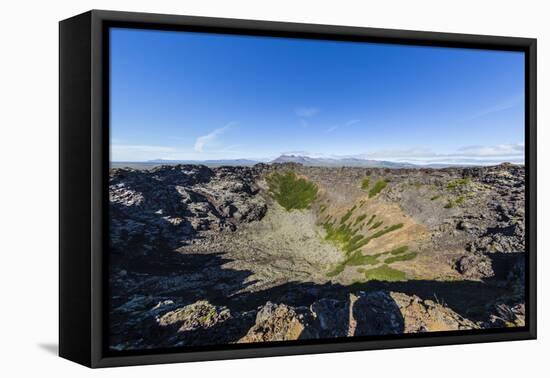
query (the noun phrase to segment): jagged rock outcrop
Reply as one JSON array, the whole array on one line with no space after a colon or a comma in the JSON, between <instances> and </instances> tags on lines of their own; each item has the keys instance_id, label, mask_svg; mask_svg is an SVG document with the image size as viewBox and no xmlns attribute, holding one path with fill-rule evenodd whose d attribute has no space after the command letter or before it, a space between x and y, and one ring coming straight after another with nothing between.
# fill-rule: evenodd
<instances>
[{"instance_id":1,"label":"jagged rock outcrop","mask_svg":"<svg viewBox=\"0 0 550 378\"><path fill-rule=\"evenodd\" d=\"M397 292L375 291L350 294L347 299L322 298L316 301L308 308L268 302L258 309L254 325L236 342L241 343L281 341L303 339L396 334L453 330L475 329L480 328L477 324L461 316L449 308L431 300L423 300L417 296L411 296ZM178 311L177 319L184 324L194 323L193 329L200 327L206 329L216 322L216 316L226 316L222 321L232 316L226 309L221 310L211 305L205 306L201 300L202 307L195 305ZM499 306L503 321L495 316L492 320L494 324L499 321L512 322L512 314L519 313L519 309L511 310L507 307ZM173 317L174 312L170 312L163 317ZM212 321L195 321L204 318L212 319Z\"/></svg>"},{"instance_id":2,"label":"jagged rock outcrop","mask_svg":"<svg viewBox=\"0 0 550 378\"><path fill-rule=\"evenodd\" d=\"M111 249L115 253L146 254L151 251L166 248L175 248L192 240L199 232L214 230L234 230L238 223L255 221L263 217L267 209L266 203L258 193L258 189L255 183L256 174L253 169L241 167L222 167L214 170L201 165L178 165L176 166L161 166L148 171L142 171L131 169L113 169L110 173L109 184L111 228Z\"/></svg>"},{"instance_id":3,"label":"jagged rock outcrop","mask_svg":"<svg viewBox=\"0 0 550 378\"><path fill-rule=\"evenodd\" d=\"M525 170L523 166L504 164L495 167L472 168L465 170L465 177L471 178L483 186L480 192L487 198L482 207L470 208L466 211L470 226L466 231L470 233L472 239L468 247L470 251L489 253L496 252L502 253L523 252L525 248Z\"/></svg>"},{"instance_id":4,"label":"jagged rock outcrop","mask_svg":"<svg viewBox=\"0 0 550 378\"><path fill-rule=\"evenodd\" d=\"M307 310L307 308L296 308L288 306L284 304L275 304L271 302L267 302L263 307L259 309L254 326L249 330L245 336L238 340L239 343L296 340L300 338L310 338L315 336L307 330L312 320L311 314Z\"/></svg>"},{"instance_id":5,"label":"jagged rock outcrop","mask_svg":"<svg viewBox=\"0 0 550 378\"><path fill-rule=\"evenodd\" d=\"M488 327L497 328L517 327L521 327L525 326L525 303L520 303L510 306L502 303L494 306L495 313L490 316Z\"/></svg>"},{"instance_id":6,"label":"jagged rock outcrop","mask_svg":"<svg viewBox=\"0 0 550 378\"><path fill-rule=\"evenodd\" d=\"M310 305L310 310L315 320L315 323L318 335L323 338L341 337L350 336L350 328L351 318L350 307L351 303L347 300L343 300L328 298L322 298Z\"/></svg>"},{"instance_id":7,"label":"jagged rock outcrop","mask_svg":"<svg viewBox=\"0 0 550 378\"><path fill-rule=\"evenodd\" d=\"M310 308L315 320L313 324L316 333L321 337L325 338L336 337L398 334L403 332L403 320L399 308L387 291L374 291L372 292L364 292L352 293L345 299L322 298L312 304Z\"/></svg>"},{"instance_id":8,"label":"jagged rock outcrop","mask_svg":"<svg viewBox=\"0 0 550 378\"><path fill-rule=\"evenodd\" d=\"M494 272L491 260L488 256L480 253L470 253L459 258L455 263L455 267L457 271L467 278L474 279L494 277Z\"/></svg>"},{"instance_id":9,"label":"jagged rock outcrop","mask_svg":"<svg viewBox=\"0 0 550 378\"><path fill-rule=\"evenodd\" d=\"M353 302L352 309L353 320L352 323L354 329L349 332L352 336L386 335L397 334L403 333L404 329L403 324L403 318L400 309L389 293L382 291L377 291L373 292L361 292Z\"/></svg>"},{"instance_id":10,"label":"jagged rock outcrop","mask_svg":"<svg viewBox=\"0 0 550 378\"><path fill-rule=\"evenodd\" d=\"M403 320L404 327L402 332L406 333L429 332L454 330L475 329L479 328L477 324L461 316L454 311L443 305L430 300L423 300L416 295L410 296L402 293L392 292L391 296L400 310Z\"/></svg>"},{"instance_id":11,"label":"jagged rock outcrop","mask_svg":"<svg viewBox=\"0 0 550 378\"><path fill-rule=\"evenodd\" d=\"M423 300L417 296L412 296L397 292L375 291L351 294L349 300L322 299L312 305L312 312L318 321L315 325L321 335L331 337L380 335L450 330L473 329L479 328L477 324L461 316L451 309L431 300Z\"/></svg>"},{"instance_id":12,"label":"jagged rock outcrop","mask_svg":"<svg viewBox=\"0 0 550 378\"><path fill-rule=\"evenodd\" d=\"M178 309L170 311L161 316L157 320L159 325L165 327L170 326L174 326L178 327L178 332L190 331L201 328L206 329L223 322L231 317L230 311L225 307L218 307L211 304L207 301L202 300Z\"/></svg>"},{"instance_id":13,"label":"jagged rock outcrop","mask_svg":"<svg viewBox=\"0 0 550 378\"><path fill-rule=\"evenodd\" d=\"M518 165L502 164L497 166L485 167L430 169L409 170L405 169L393 169L384 176L396 184L382 195L390 201L399 203L408 214L437 231L443 224L455 224L455 229L449 227L449 232L460 231L472 251L487 252L516 252L524 250L525 214L525 168Z\"/></svg>"}]
</instances>

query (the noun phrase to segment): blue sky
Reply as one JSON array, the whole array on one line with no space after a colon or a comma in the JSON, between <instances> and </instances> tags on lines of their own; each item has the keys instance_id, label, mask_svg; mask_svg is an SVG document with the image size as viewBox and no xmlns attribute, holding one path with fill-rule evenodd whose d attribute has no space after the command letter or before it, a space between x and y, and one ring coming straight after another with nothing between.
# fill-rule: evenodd
<instances>
[{"instance_id":1,"label":"blue sky","mask_svg":"<svg viewBox=\"0 0 550 378\"><path fill-rule=\"evenodd\" d=\"M504 161L523 162L524 120L524 58L523 53L310 40L125 29L111 29L111 161L143 161L155 159L196 160L245 158L268 160L285 153L331 157L350 156L393 161L465 163L469 162L490 163Z\"/></svg>"}]
</instances>

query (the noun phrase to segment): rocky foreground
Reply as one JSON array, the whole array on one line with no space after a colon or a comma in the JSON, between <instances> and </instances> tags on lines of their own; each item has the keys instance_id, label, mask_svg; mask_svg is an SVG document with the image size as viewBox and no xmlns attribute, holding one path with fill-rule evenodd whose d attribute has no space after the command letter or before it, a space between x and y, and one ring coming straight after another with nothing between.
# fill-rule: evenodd
<instances>
[{"instance_id":1,"label":"rocky foreground","mask_svg":"<svg viewBox=\"0 0 550 378\"><path fill-rule=\"evenodd\" d=\"M407 169L306 167L295 164L259 164L252 167L208 167L196 165L163 166L147 170L112 168L109 181L111 229L110 278L110 349L117 350L310 339L524 326L524 252L525 228L524 167L511 165L477 168ZM267 179L278 172L289 172L314 184L318 195L307 209L287 211L274 198Z\"/></svg>"}]
</instances>

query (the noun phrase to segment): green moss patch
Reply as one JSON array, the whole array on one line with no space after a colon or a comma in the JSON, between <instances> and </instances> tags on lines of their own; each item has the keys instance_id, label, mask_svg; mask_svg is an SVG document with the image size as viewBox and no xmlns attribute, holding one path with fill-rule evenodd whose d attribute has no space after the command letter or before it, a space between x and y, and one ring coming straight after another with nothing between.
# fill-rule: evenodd
<instances>
[{"instance_id":1,"label":"green moss patch","mask_svg":"<svg viewBox=\"0 0 550 378\"><path fill-rule=\"evenodd\" d=\"M466 198L462 195L463 196L460 196L455 199L455 203L456 205L460 205L464 203Z\"/></svg>"},{"instance_id":2,"label":"green moss patch","mask_svg":"<svg viewBox=\"0 0 550 378\"><path fill-rule=\"evenodd\" d=\"M323 226L326 232L325 240L333 242L347 254L348 254L368 244L373 239L378 238L388 233L399 229L403 227L402 223L392 225L380 230L373 234L367 236L359 233L361 227L353 228L350 223L342 222L341 219L338 226L333 222L327 222L323 224Z\"/></svg>"},{"instance_id":3,"label":"green moss patch","mask_svg":"<svg viewBox=\"0 0 550 378\"><path fill-rule=\"evenodd\" d=\"M385 180L378 180L371 189L370 189L368 194L369 198L375 197L377 195L387 186L387 181Z\"/></svg>"},{"instance_id":4,"label":"green moss patch","mask_svg":"<svg viewBox=\"0 0 550 378\"><path fill-rule=\"evenodd\" d=\"M369 269L359 268L358 272L364 273L366 280L389 281L402 281L406 279L406 273L392 268L387 265L383 265L376 268Z\"/></svg>"},{"instance_id":5,"label":"green moss patch","mask_svg":"<svg viewBox=\"0 0 550 378\"><path fill-rule=\"evenodd\" d=\"M396 224L389 226L388 226L381 230L370 236L368 237L371 239L377 238L382 236L388 233L399 229L403 227L403 223L398 223L400 224Z\"/></svg>"},{"instance_id":6,"label":"green moss patch","mask_svg":"<svg viewBox=\"0 0 550 378\"><path fill-rule=\"evenodd\" d=\"M447 186L447 190L451 191L465 186L471 183L471 179L467 178L462 178L464 179L458 179L448 182Z\"/></svg>"},{"instance_id":7,"label":"green moss patch","mask_svg":"<svg viewBox=\"0 0 550 378\"><path fill-rule=\"evenodd\" d=\"M460 195L462 196L459 196L454 199L449 199L445 205L444 204L444 208L448 209L453 208L457 206L461 205L465 202L466 198L464 195Z\"/></svg>"},{"instance_id":8,"label":"green moss patch","mask_svg":"<svg viewBox=\"0 0 550 378\"><path fill-rule=\"evenodd\" d=\"M348 221L353 214L353 213L356 208L356 206L353 206L352 208L348 210L342 218L341 217L340 223L343 224Z\"/></svg>"},{"instance_id":9,"label":"green moss patch","mask_svg":"<svg viewBox=\"0 0 550 378\"><path fill-rule=\"evenodd\" d=\"M409 253L399 254L388 258L384 260L384 264L389 264L400 261L407 261L412 260L416 258L417 254L416 252L413 252Z\"/></svg>"},{"instance_id":10,"label":"green moss patch","mask_svg":"<svg viewBox=\"0 0 550 378\"><path fill-rule=\"evenodd\" d=\"M362 251L356 251L343 263L346 265L354 266L369 265L375 265L379 262L377 258L381 255L380 254L372 255L363 255Z\"/></svg>"},{"instance_id":11,"label":"green moss patch","mask_svg":"<svg viewBox=\"0 0 550 378\"><path fill-rule=\"evenodd\" d=\"M401 254L405 252L409 249L409 247L405 245L405 246L398 247L389 251L387 251L388 254L395 255Z\"/></svg>"},{"instance_id":12,"label":"green moss patch","mask_svg":"<svg viewBox=\"0 0 550 378\"><path fill-rule=\"evenodd\" d=\"M333 269L326 274L327 277L333 277L339 275L345 268L345 264L337 264Z\"/></svg>"},{"instance_id":13,"label":"green moss patch","mask_svg":"<svg viewBox=\"0 0 550 378\"><path fill-rule=\"evenodd\" d=\"M353 229L346 224L335 225L335 222L328 222L323 225L326 232L325 240L330 241L340 247L344 247L355 235L357 231Z\"/></svg>"},{"instance_id":14,"label":"green moss patch","mask_svg":"<svg viewBox=\"0 0 550 378\"><path fill-rule=\"evenodd\" d=\"M294 172L282 173L274 173L267 178L268 183L270 188L270 192L274 199L284 208L288 211L296 209L299 210L309 208L317 196L318 190L317 186L313 183L303 178L298 178Z\"/></svg>"},{"instance_id":15,"label":"green moss patch","mask_svg":"<svg viewBox=\"0 0 550 378\"><path fill-rule=\"evenodd\" d=\"M338 275L344 270L346 266L357 266L376 265L380 263L379 258L385 255L392 255L384 260L384 264L390 264L397 261L404 261L411 260L416 257L416 252L412 252L407 254L403 254L408 250L408 246L402 246L397 248L390 250L374 254L364 255L360 249L353 252L343 261L334 266L326 275L329 277L333 277ZM362 267L359 271L365 271Z\"/></svg>"},{"instance_id":16,"label":"green moss patch","mask_svg":"<svg viewBox=\"0 0 550 378\"><path fill-rule=\"evenodd\" d=\"M365 246L372 240L399 229L403 227L402 223L387 226L374 232L374 229L380 227L383 222L381 221L374 223L368 231L361 231L365 225L366 214L361 214L354 219L353 214L357 207L353 206L339 219L327 221L322 225L326 233L324 239L334 244L341 249L345 256L343 261L331 269L327 274L328 277L333 277L341 273L347 265L353 266L368 265L375 265L379 263L378 258L385 254L398 255L407 251L408 247L404 246L373 255L364 255L361 249ZM375 215L371 215L369 222L373 222Z\"/></svg>"},{"instance_id":17,"label":"green moss patch","mask_svg":"<svg viewBox=\"0 0 550 378\"><path fill-rule=\"evenodd\" d=\"M371 230L372 230L377 228L383 224L383 221L379 221L375 223L368 229Z\"/></svg>"},{"instance_id":18,"label":"green moss patch","mask_svg":"<svg viewBox=\"0 0 550 378\"><path fill-rule=\"evenodd\" d=\"M358 216L355 221L353 225L355 226L364 221L367 216L367 214L363 214L363 215Z\"/></svg>"},{"instance_id":19,"label":"green moss patch","mask_svg":"<svg viewBox=\"0 0 550 378\"><path fill-rule=\"evenodd\" d=\"M376 214L375 214L373 215L372 215L366 225L369 226L374 220L376 216Z\"/></svg>"},{"instance_id":20,"label":"green moss patch","mask_svg":"<svg viewBox=\"0 0 550 378\"><path fill-rule=\"evenodd\" d=\"M361 189L365 191L367 191L370 183L370 179L371 178L367 177L363 179L361 183Z\"/></svg>"}]
</instances>

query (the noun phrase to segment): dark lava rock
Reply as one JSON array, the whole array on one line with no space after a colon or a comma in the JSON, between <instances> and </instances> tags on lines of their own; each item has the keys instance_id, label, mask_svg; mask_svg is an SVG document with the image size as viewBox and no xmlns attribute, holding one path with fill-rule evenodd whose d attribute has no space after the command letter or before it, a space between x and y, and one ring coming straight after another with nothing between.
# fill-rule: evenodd
<instances>
[{"instance_id":1,"label":"dark lava rock","mask_svg":"<svg viewBox=\"0 0 550 378\"><path fill-rule=\"evenodd\" d=\"M488 322L487 327L494 328L498 328L521 327L525 326L525 303L519 303L511 306L503 303L494 306L494 311L495 313L491 315L489 323Z\"/></svg>"},{"instance_id":2,"label":"dark lava rock","mask_svg":"<svg viewBox=\"0 0 550 378\"><path fill-rule=\"evenodd\" d=\"M316 327L320 336L324 338L329 337L343 337L348 336L350 309L350 302L342 300L326 298L322 298L312 304L310 308L316 321Z\"/></svg>"},{"instance_id":3,"label":"dark lava rock","mask_svg":"<svg viewBox=\"0 0 550 378\"><path fill-rule=\"evenodd\" d=\"M151 170L115 169L110 171L109 186L111 229L111 248L113 253L136 255L149 253L154 249L173 249L186 244L200 232L225 230L234 231L239 223L257 221L265 215L267 206L255 184L257 173L254 169L246 167L230 167L210 168L199 165L160 166Z\"/></svg>"},{"instance_id":4,"label":"dark lava rock","mask_svg":"<svg viewBox=\"0 0 550 378\"><path fill-rule=\"evenodd\" d=\"M354 336L381 335L398 334L403 333L404 327L403 317L398 306L391 296L386 291L376 291L374 292L361 292L353 305L353 316L355 323L353 333Z\"/></svg>"},{"instance_id":5,"label":"dark lava rock","mask_svg":"<svg viewBox=\"0 0 550 378\"><path fill-rule=\"evenodd\" d=\"M472 254L465 255L459 258L455 263L455 269L467 278L472 279L479 279L493 277L494 273L491 260L488 256L480 253L470 253Z\"/></svg>"}]
</instances>

